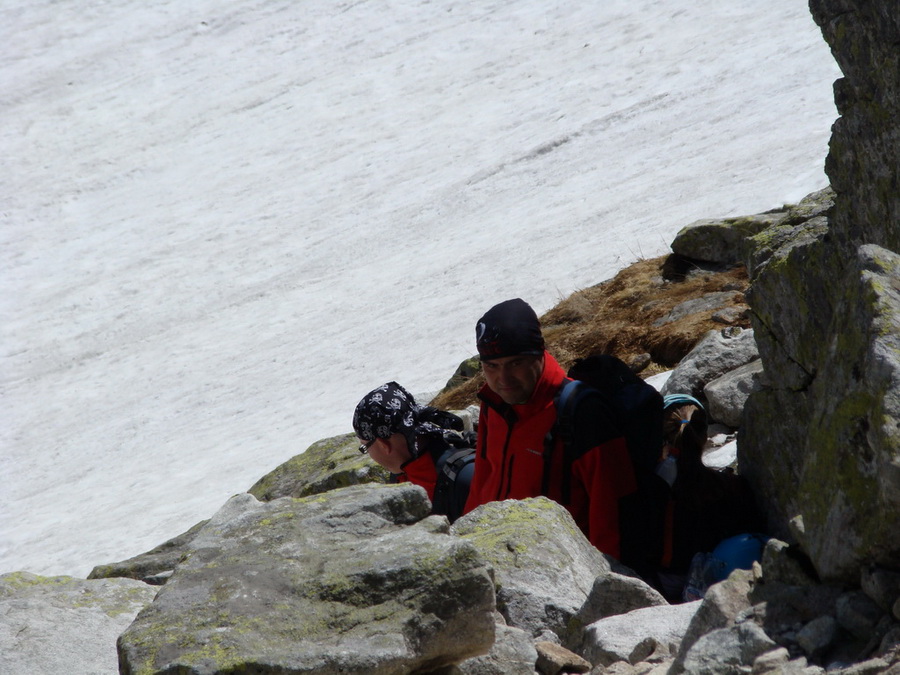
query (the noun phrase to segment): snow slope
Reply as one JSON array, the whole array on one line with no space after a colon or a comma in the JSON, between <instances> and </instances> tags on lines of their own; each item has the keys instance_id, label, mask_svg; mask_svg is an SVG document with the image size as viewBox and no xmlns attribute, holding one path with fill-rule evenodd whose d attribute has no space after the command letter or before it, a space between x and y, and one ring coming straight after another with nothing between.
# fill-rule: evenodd
<instances>
[{"instance_id":1,"label":"snow slope","mask_svg":"<svg viewBox=\"0 0 900 675\"><path fill-rule=\"evenodd\" d=\"M262 2L247 0L65 2L4 0L0 2L0 284L0 571L85 575L93 566L142 552L211 515L226 499L319 438L349 431L353 405L372 387L393 378L414 391L435 391L473 350L474 321L493 303L519 295L543 312L575 289L602 281L638 257L662 254L678 229L698 218L746 214L793 202L828 184L822 168L834 112L831 85L840 74L803 0L608 0L572 4L533 0L470 2L439 0Z\"/></svg>"}]
</instances>

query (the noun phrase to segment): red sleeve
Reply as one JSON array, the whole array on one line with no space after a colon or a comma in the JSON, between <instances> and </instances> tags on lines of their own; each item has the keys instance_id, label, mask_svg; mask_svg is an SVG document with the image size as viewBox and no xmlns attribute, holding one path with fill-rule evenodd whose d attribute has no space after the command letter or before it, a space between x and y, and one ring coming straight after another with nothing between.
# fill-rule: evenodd
<instances>
[{"instance_id":1,"label":"red sleeve","mask_svg":"<svg viewBox=\"0 0 900 675\"><path fill-rule=\"evenodd\" d=\"M615 438L595 446L576 460L573 466L572 506L576 519L592 544L601 551L618 559L620 555L619 516L619 498L636 491L636 483L629 455L623 438Z\"/></svg>"},{"instance_id":2,"label":"red sleeve","mask_svg":"<svg viewBox=\"0 0 900 675\"><path fill-rule=\"evenodd\" d=\"M476 447L476 452L473 476L463 513L466 514L482 504L490 500L483 494L490 470L490 466L486 458L486 436L488 425L486 406L482 404L479 415L478 432Z\"/></svg>"},{"instance_id":3,"label":"red sleeve","mask_svg":"<svg viewBox=\"0 0 900 675\"><path fill-rule=\"evenodd\" d=\"M434 461L429 453L425 452L421 456L410 461L403 465L403 473L397 482L402 482L404 478L414 484L425 488L428 495L429 500L434 500L434 493L437 477Z\"/></svg>"}]
</instances>

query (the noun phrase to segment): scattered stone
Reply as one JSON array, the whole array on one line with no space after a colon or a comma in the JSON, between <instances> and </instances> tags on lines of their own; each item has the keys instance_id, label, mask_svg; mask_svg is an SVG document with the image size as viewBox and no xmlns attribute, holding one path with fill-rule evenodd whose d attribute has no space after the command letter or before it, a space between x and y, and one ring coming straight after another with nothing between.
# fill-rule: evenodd
<instances>
[{"instance_id":1,"label":"scattered stone","mask_svg":"<svg viewBox=\"0 0 900 675\"><path fill-rule=\"evenodd\" d=\"M770 538L763 549L762 562L765 584L778 583L790 586L812 586L818 583L813 566L806 555L795 545L790 545L776 538Z\"/></svg>"},{"instance_id":2,"label":"scattered stone","mask_svg":"<svg viewBox=\"0 0 900 675\"><path fill-rule=\"evenodd\" d=\"M721 309L712 314L711 318L713 322L729 325L737 324L746 320L749 316L750 310L748 305L736 305Z\"/></svg>"},{"instance_id":3,"label":"scattered stone","mask_svg":"<svg viewBox=\"0 0 900 675\"><path fill-rule=\"evenodd\" d=\"M505 625L503 618L498 612L495 617L497 621L494 643L487 654L470 658L460 663L458 667L458 675L534 675L536 662L538 657L537 651L530 635L523 630Z\"/></svg>"},{"instance_id":4,"label":"scattered stone","mask_svg":"<svg viewBox=\"0 0 900 675\"><path fill-rule=\"evenodd\" d=\"M765 376L761 359L757 359L728 372L707 383L702 390L708 405L708 413L711 418L732 428L740 427L744 408L747 398L754 392L762 389Z\"/></svg>"},{"instance_id":5,"label":"scattered stone","mask_svg":"<svg viewBox=\"0 0 900 675\"><path fill-rule=\"evenodd\" d=\"M837 622L832 616L824 615L810 622L801 629L797 635L796 642L810 658L816 658L833 645L837 637L838 626Z\"/></svg>"},{"instance_id":6,"label":"scattered stone","mask_svg":"<svg viewBox=\"0 0 900 675\"><path fill-rule=\"evenodd\" d=\"M752 330L726 330L720 331L710 331L677 366L661 389L663 395L679 393L686 393L702 399L704 386L716 378L741 366L757 359L759 355Z\"/></svg>"},{"instance_id":7,"label":"scattered stone","mask_svg":"<svg viewBox=\"0 0 900 675\"><path fill-rule=\"evenodd\" d=\"M610 665L618 661L634 662L647 660L653 653L661 653L666 658L674 655L700 605L701 600L689 603L649 607L602 619L591 624L585 629L583 643L577 651L594 664Z\"/></svg>"},{"instance_id":8,"label":"scattered stone","mask_svg":"<svg viewBox=\"0 0 900 675\"><path fill-rule=\"evenodd\" d=\"M667 606L668 604L662 595L639 578L610 572L609 574L597 577L586 600L569 622L564 643L571 647L576 647L581 644L583 630L588 625L605 618L625 614L636 609L657 606Z\"/></svg>"},{"instance_id":9,"label":"scattered stone","mask_svg":"<svg viewBox=\"0 0 900 675\"><path fill-rule=\"evenodd\" d=\"M861 571L861 580L860 584L863 591L883 609L887 612L891 612L894 605L900 598L900 572L890 570L875 566L866 566ZM895 615L895 618L900 619L900 615Z\"/></svg>"},{"instance_id":10,"label":"scattered stone","mask_svg":"<svg viewBox=\"0 0 900 675\"><path fill-rule=\"evenodd\" d=\"M706 634L718 629L731 626L739 614L751 607L750 594L754 587L754 575L752 571L739 569L732 572L727 579L714 585L709 588L686 629L672 668L672 675L676 675L684 670L683 660L693 644Z\"/></svg>"},{"instance_id":11,"label":"scattered stone","mask_svg":"<svg viewBox=\"0 0 900 675\"><path fill-rule=\"evenodd\" d=\"M743 675L751 669L757 657L777 647L776 643L769 638L760 626L752 622L747 622L711 631L700 638L688 651L683 660L684 672L693 675Z\"/></svg>"},{"instance_id":12,"label":"scattered stone","mask_svg":"<svg viewBox=\"0 0 900 675\"><path fill-rule=\"evenodd\" d=\"M765 675L769 673L781 672L783 668L791 659L790 652L784 647L777 648L757 656L752 665L751 675Z\"/></svg>"},{"instance_id":13,"label":"scattered stone","mask_svg":"<svg viewBox=\"0 0 900 675\"><path fill-rule=\"evenodd\" d=\"M886 613L873 600L860 590L844 593L838 598L836 604L836 618L839 625L857 638L863 640L869 640L876 632L876 628Z\"/></svg>"},{"instance_id":14,"label":"scattered stone","mask_svg":"<svg viewBox=\"0 0 900 675\"><path fill-rule=\"evenodd\" d=\"M586 673L591 670L592 664L576 654L553 642L540 641L534 644L538 655L536 665L537 670L543 675L558 675L562 673Z\"/></svg>"},{"instance_id":15,"label":"scattered stone","mask_svg":"<svg viewBox=\"0 0 900 675\"><path fill-rule=\"evenodd\" d=\"M715 312L731 306L737 301L743 298L743 294L736 291L724 291L705 294L698 298L693 298L676 305L667 315L656 320L651 324L656 328L679 320L687 316L704 312Z\"/></svg>"}]
</instances>

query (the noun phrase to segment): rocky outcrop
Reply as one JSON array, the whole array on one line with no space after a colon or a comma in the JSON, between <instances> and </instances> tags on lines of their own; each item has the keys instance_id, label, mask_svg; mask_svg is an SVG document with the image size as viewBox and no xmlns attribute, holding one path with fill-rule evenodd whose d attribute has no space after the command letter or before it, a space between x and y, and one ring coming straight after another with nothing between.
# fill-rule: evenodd
<instances>
[{"instance_id":1,"label":"rocky outcrop","mask_svg":"<svg viewBox=\"0 0 900 675\"><path fill-rule=\"evenodd\" d=\"M248 494L234 496L193 538L187 554L151 605L142 611L117 641L122 673L169 672L203 673L238 672L396 673L433 670L488 651L494 640L494 588L488 568L469 542L448 535L448 523L444 517L429 517L430 505L422 488L408 484L401 486L363 485L304 499L283 498L264 503Z\"/></svg>"},{"instance_id":2,"label":"rocky outcrop","mask_svg":"<svg viewBox=\"0 0 900 675\"><path fill-rule=\"evenodd\" d=\"M894 0L848 3L843 0L811 0L810 7L845 76L834 85L840 118L835 122L826 168L834 190L833 208L826 200L808 200L807 211L755 235L748 261L753 327L770 385L749 397L738 448L742 472L752 481L767 508L772 528L781 536L802 544L823 579L858 584L861 570L871 565L900 569L900 369L900 121L900 17Z\"/></svg>"}]
</instances>

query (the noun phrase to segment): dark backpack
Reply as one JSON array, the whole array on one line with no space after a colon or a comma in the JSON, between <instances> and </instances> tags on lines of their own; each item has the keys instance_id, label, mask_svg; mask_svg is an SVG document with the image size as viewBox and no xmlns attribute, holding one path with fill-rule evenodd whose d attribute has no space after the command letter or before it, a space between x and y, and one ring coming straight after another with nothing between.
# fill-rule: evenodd
<instances>
[{"instance_id":1,"label":"dark backpack","mask_svg":"<svg viewBox=\"0 0 900 675\"><path fill-rule=\"evenodd\" d=\"M575 460L573 443L575 412L586 398L600 396L613 411L625 439L634 470L637 490L620 500L620 560L648 581L655 578L663 552L666 507L670 495L669 485L655 472L663 449L663 398L657 390L635 374L618 358L608 355L595 355L576 362L568 372L569 381L564 383L554 401L557 412L557 420L547 437L546 450L551 453L555 439L561 438L566 469L563 475L562 495L564 501L569 499L571 474L570 469ZM549 472L545 472L545 494Z\"/></svg>"},{"instance_id":2,"label":"dark backpack","mask_svg":"<svg viewBox=\"0 0 900 675\"><path fill-rule=\"evenodd\" d=\"M434 458L437 476L433 501L433 512L447 516L452 524L463 512L474 472L476 433L467 431L461 432L447 431L444 435L445 449Z\"/></svg>"},{"instance_id":3,"label":"dark backpack","mask_svg":"<svg viewBox=\"0 0 900 675\"><path fill-rule=\"evenodd\" d=\"M570 445L573 435L573 423L576 411L583 400L590 396L600 396L614 412L626 440L629 454L636 473L654 473L661 455L664 441L663 430L663 397L656 389L632 372L624 362L611 355L595 355L576 362L568 372L569 381L564 383L554 401L557 412L556 428L550 432L554 437L561 438L566 452L572 452Z\"/></svg>"}]
</instances>

